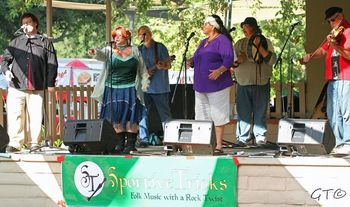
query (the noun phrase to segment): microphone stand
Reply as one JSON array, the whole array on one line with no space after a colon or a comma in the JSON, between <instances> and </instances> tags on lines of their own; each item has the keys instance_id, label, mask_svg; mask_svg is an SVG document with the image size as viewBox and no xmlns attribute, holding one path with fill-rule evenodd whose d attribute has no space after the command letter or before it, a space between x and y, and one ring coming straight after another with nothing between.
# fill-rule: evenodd
<instances>
[{"instance_id":1,"label":"microphone stand","mask_svg":"<svg viewBox=\"0 0 350 207\"><path fill-rule=\"evenodd\" d=\"M274 69L276 69L278 65L279 66L280 80L280 98L282 102L282 113L284 112L285 108L285 107L283 99L282 90L283 92L282 85L282 79L283 81L282 74L282 55L286 46L286 45L288 42L294 29L295 29L296 24L293 24L290 28L289 33L285 42L279 54L276 62L274 66ZM285 118L287 117L282 117Z\"/></svg>"},{"instance_id":2,"label":"microphone stand","mask_svg":"<svg viewBox=\"0 0 350 207\"><path fill-rule=\"evenodd\" d=\"M112 61L113 45L114 41L110 41L109 43L110 51L110 65L109 69L108 73L109 71L110 82L111 86L110 87L110 122L113 127L113 120L112 103L113 99L112 98Z\"/></svg>"},{"instance_id":3,"label":"microphone stand","mask_svg":"<svg viewBox=\"0 0 350 207\"><path fill-rule=\"evenodd\" d=\"M295 110L292 110L292 102L294 102L293 87L292 88L293 84L293 66L294 68L293 58L290 58L290 72L289 83L291 84L290 89L290 101L288 105L288 117L292 117L294 116L293 111Z\"/></svg>"},{"instance_id":4,"label":"microphone stand","mask_svg":"<svg viewBox=\"0 0 350 207\"><path fill-rule=\"evenodd\" d=\"M173 94L171 101L172 105L173 104L175 96L179 82L182 71L184 68L184 94L183 99L184 115L184 119L187 119L187 71L185 67L186 67L186 62L187 60L186 55L188 50L189 44L189 42L191 38L187 38L185 46L185 50L183 54L182 61L180 68L179 74L178 75L177 82L174 89Z\"/></svg>"},{"instance_id":5,"label":"microphone stand","mask_svg":"<svg viewBox=\"0 0 350 207\"><path fill-rule=\"evenodd\" d=\"M44 113L43 111L44 119L44 133L43 131L44 137L44 144L42 145L38 143L39 144L37 147L33 148L30 149L29 153L35 152L45 147L62 149L59 147L53 147L53 145L47 137L47 108L46 104L47 96L46 90L48 90L47 87L47 67L44 67L44 71L43 82L44 82L43 87L43 101ZM32 38L28 37L27 44L31 45L30 46L31 55L30 58L30 63L32 60L32 56L33 54L32 49L32 45L39 46L37 47L41 47L47 52L54 52L55 54L55 51L51 51L43 45L32 42L32 39L40 38L40 41L43 42L44 40L44 36L42 35L37 34L36 36L35 34L35 38Z\"/></svg>"},{"instance_id":6,"label":"microphone stand","mask_svg":"<svg viewBox=\"0 0 350 207\"><path fill-rule=\"evenodd\" d=\"M43 97L44 105L44 124L45 122L44 127L44 146L48 147L52 145L52 143L50 143L50 142L47 138L47 131L46 127L47 121L47 111L46 102L48 93L45 92L48 90L47 87L48 83L47 85L47 69L45 66L44 75L44 96L43 94L44 98Z\"/></svg>"}]
</instances>

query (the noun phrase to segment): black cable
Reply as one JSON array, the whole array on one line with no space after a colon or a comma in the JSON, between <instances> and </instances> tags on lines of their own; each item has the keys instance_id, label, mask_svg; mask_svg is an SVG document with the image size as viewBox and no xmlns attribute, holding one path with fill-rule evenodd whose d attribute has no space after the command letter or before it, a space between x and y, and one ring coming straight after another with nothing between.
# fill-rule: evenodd
<instances>
[{"instance_id":1,"label":"black cable","mask_svg":"<svg viewBox=\"0 0 350 207\"><path fill-rule=\"evenodd\" d=\"M181 74L184 68L184 92L183 101L184 115L184 119L187 119L188 112L187 111L187 73L186 64L187 60L186 56L188 49L190 40L194 35L193 31L187 39L185 45L185 50L183 54L182 61L180 68L180 70L177 78L177 82L174 89L171 101L172 105L174 101L174 100L178 85L180 80Z\"/></svg>"}]
</instances>

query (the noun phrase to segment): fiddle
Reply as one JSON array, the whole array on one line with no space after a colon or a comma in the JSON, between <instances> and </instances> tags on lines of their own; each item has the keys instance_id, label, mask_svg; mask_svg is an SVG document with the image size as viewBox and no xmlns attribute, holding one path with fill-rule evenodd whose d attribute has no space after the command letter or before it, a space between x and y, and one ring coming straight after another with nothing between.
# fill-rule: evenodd
<instances>
[{"instance_id":1,"label":"fiddle","mask_svg":"<svg viewBox=\"0 0 350 207\"><path fill-rule=\"evenodd\" d=\"M340 39L342 32L343 34L344 28L343 26L338 26L337 28L333 28L329 34L330 41L333 43L336 42L338 43L340 41L339 37Z\"/></svg>"},{"instance_id":2,"label":"fiddle","mask_svg":"<svg viewBox=\"0 0 350 207\"><path fill-rule=\"evenodd\" d=\"M248 58L252 59L257 63L261 63L263 60L262 56L260 55L259 50L260 44L266 51L268 47L268 44L265 36L261 35L263 34L255 33L257 34L253 34L252 38L251 36L248 42L247 52ZM258 36L260 40L260 41L257 46L255 42L255 41Z\"/></svg>"},{"instance_id":3,"label":"fiddle","mask_svg":"<svg viewBox=\"0 0 350 207\"><path fill-rule=\"evenodd\" d=\"M341 36L344 30L344 28L343 26L339 26L337 27L332 29L329 34L320 45L320 48L327 40L330 41L332 43L340 44ZM316 49L312 54L305 58L306 57L299 59L300 64L306 64L309 60L313 58L313 57L317 51Z\"/></svg>"}]
</instances>

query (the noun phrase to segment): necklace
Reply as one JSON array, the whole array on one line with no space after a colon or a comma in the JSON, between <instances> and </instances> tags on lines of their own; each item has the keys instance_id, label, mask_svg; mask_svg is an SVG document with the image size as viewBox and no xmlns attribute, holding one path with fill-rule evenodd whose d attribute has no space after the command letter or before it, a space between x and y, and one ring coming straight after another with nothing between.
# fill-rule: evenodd
<instances>
[{"instance_id":1,"label":"necklace","mask_svg":"<svg viewBox=\"0 0 350 207\"><path fill-rule=\"evenodd\" d=\"M121 57L125 57L129 55L130 51L129 50L125 50L130 46L126 45L116 45L116 48L114 49L114 53L119 56Z\"/></svg>"},{"instance_id":2,"label":"necklace","mask_svg":"<svg viewBox=\"0 0 350 207\"><path fill-rule=\"evenodd\" d=\"M126 45L118 45L116 46L120 51L125 49L129 46Z\"/></svg>"},{"instance_id":3,"label":"necklace","mask_svg":"<svg viewBox=\"0 0 350 207\"><path fill-rule=\"evenodd\" d=\"M206 46L211 42L217 38L217 37L221 35L219 34L214 35L211 39L211 37L207 37L209 38L207 39L204 46Z\"/></svg>"}]
</instances>

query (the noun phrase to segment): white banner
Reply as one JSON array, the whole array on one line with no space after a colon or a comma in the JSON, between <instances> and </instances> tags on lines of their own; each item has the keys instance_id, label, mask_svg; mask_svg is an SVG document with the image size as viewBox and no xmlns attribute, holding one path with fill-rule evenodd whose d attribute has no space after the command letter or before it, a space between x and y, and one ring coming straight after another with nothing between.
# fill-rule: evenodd
<instances>
[{"instance_id":1,"label":"white banner","mask_svg":"<svg viewBox=\"0 0 350 207\"><path fill-rule=\"evenodd\" d=\"M74 68L65 66L63 67L59 67L58 69L58 73L56 81L56 86L70 86L77 85L75 86L86 85L90 85L94 86L96 83L98 78L101 71L101 69L86 69ZM172 84L176 84L179 77L179 71L169 70L169 83ZM186 71L187 80L187 84L193 84L193 69L190 69ZM185 75L183 70L181 73L181 75L179 80L179 84L184 84L184 79L185 81L184 75Z\"/></svg>"},{"instance_id":2,"label":"white banner","mask_svg":"<svg viewBox=\"0 0 350 207\"><path fill-rule=\"evenodd\" d=\"M179 74L180 71L169 70L169 83L172 84L176 84L179 77L178 78ZM192 69L188 69L186 72L187 85L188 84L193 84L193 78L194 70ZM185 76L185 71L182 71L180 76L179 83L180 84L184 84Z\"/></svg>"},{"instance_id":3,"label":"white banner","mask_svg":"<svg viewBox=\"0 0 350 207\"><path fill-rule=\"evenodd\" d=\"M95 69L83 69L67 67L59 67L56 82L56 86L70 86L77 85L75 86L86 85L95 85L101 70Z\"/></svg>"}]
</instances>

